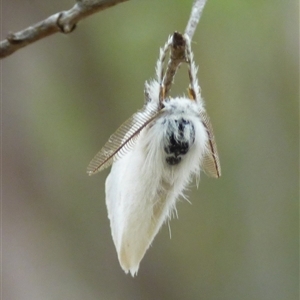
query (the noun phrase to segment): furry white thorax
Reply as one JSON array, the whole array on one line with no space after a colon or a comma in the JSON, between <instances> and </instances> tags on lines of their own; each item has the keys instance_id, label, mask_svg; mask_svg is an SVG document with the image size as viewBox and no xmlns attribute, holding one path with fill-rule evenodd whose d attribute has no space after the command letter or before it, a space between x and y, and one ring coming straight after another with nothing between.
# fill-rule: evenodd
<instances>
[{"instance_id":1,"label":"furry white thorax","mask_svg":"<svg viewBox=\"0 0 300 300\"><path fill-rule=\"evenodd\" d=\"M163 102L164 107L160 116L142 130L133 149L120 159L114 162L110 173L106 181L106 200L113 238L117 251L120 264L125 272L129 271L133 276L137 273L140 262L161 226L172 214L178 197L182 196L183 192L194 175L199 176L199 171L201 160L205 152L208 139L206 131L199 116L202 104L184 97L178 97L169 99ZM170 128L176 133L177 127L172 125L176 120L184 119L194 126L194 140L188 151L177 165L169 165L166 161L166 153L164 149L170 134ZM150 93L157 96L151 98L146 105L151 105L158 101L158 82L154 81L146 85ZM183 136L188 140L192 139L191 126L187 126Z\"/></svg>"}]
</instances>

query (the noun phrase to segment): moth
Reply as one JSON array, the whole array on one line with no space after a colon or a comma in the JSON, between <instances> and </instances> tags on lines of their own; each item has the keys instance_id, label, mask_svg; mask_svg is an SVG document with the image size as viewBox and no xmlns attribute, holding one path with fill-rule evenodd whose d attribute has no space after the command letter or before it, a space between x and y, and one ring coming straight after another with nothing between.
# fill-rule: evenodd
<instances>
[{"instance_id":1,"label":"moth","mask_svg":"<svg viewBox=\"0 0 300 300\"><path fill-rule=\"evenodd\" d=\"M105 186L106 202L113 240L115 245L121 267L126 273L130 272L133 277L137 273L140 263L146 252L163 223L170 218L179 197L184 197L184 191L194 177L199 178L201 169L209 176L217 178L221 175L220 163L212 127L201 97L197 76L197 68L194 62L190 39L185 33L182 37L185 43L185 62L187 63L189 79L188 96L173 97L167 97L165 93L165 77L164 64L165 58L172 44L172 35L161 50L156 66L156 79L145 83L145 106L120 126L90 163L87 169L88 175L93 175L112 165L111 171L106 180Z\"/></svg>"}]
</instances>

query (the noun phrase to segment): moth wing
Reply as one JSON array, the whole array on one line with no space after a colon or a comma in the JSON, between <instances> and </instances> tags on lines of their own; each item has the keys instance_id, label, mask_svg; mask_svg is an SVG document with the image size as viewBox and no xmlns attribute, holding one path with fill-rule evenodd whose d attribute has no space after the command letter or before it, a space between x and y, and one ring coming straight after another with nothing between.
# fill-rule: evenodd
<instances>
[{"instance_id":1,"label":"moth wing","mask_svg":"<svg viewBox=\"0 0 300 300\"><path fill-rule=\"evenodd\" d=\"M158 105L152 104L146 104L144 108L136 113L125 122L117 129L115 133L111 135L109 139L103 147L90 162L87 168L87 173L91 175L95 174L103 170L108 167L116 160L120 158L130 151L133 147L142 129L146 126L158 115L159 111Z\"/></svg>"},{"instance_id":2,"label":"moth wing","mask_svg":"<svg viewBox=\"0 0 300 300\"><path fill-rule=\"evenodd\" d=\"M212 177L219 178L221 175L221 168L218 153L216 144L213 132L213 130L209 117L205 111L201 111L203 112L200 112L200 117L205 128L208 136L208 144L207 146L208 148L203 158L202 167L204 171L207 175Z\"/></svg>"}]
</instances>

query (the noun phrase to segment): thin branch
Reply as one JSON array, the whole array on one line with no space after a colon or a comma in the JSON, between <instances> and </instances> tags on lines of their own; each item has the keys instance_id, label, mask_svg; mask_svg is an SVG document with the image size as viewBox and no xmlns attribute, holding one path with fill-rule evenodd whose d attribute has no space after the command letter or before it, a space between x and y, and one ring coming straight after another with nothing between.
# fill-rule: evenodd
<instances>
[{"instance_id":1,"label":"thin branch","mask_svg":"<svg viewBox=\"0 0 300 300\"><path fill-rule=\"evenodd\" d=\"M164 79L165 93L165 97L170 90L176 73L178 68L181 63L186 61L185 53L186 45L182 35L176 31L173 35L173 39L170 51L171 52L169 61L168 62L166 71ZM191 14L185 30L185 34L188 35L189 39L192 40L195 31L203 11L205 4L207 0L195 0L193 4Z\"/></svg>"},{"instance_id":2,"label":"thin branch","mask_svg":"<svg viewBox=\"0 0 300 300\"><path fill-rule=\"evenodd\" d=\"M197 26L200 19L205 5L207 0L196 0L193 5L191 13L187 26L185 30L185 34L187 34L191 41Z\"/></svg>"},{"instance_id":3,"label":"thin branch","mask_svg":"<svg viewBox=\"0 0 300 300\"><path fill-rule=\"evenodd\" d=\"M10 55L16 51L34 42L57 32L68 33L72 32L75 28L77 23L88 16L110 7L129 0L77 0L77 2L70 10L57 13L38 23L16 33L10 33L5 40L0 42L0 59Z\"/></svg>"}]
</instances>

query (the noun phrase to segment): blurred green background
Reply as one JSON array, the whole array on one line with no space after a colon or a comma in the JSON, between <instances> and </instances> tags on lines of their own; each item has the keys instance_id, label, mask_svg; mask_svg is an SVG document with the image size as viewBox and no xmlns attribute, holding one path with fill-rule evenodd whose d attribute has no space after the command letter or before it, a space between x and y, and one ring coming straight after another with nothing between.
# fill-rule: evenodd
<instances>
[{"instance_id":1,"label":"blurred green background","mask_svg":"<svg viewBox=\"0 0 300 300\"><path fill-rule=\"evenodd\" d=\"M142 1L132 0L94 15L79 23L77 29L70 35L53 35L23 49L2 61L2 226L3 300L102 299L137 299L274 300L298 300L299 273L298 190L299 181L298 148L299 52L298 1L260 0L209 0L193 39L193 47L196 62L199 67L199 79L206 105L213 124L222 166L222 177L217 180L202 176L198 191L194 182L188 193L192 206L183 200L178 203L179 218L171 221L172 239L169 238L168 225L162 228L143 260L137 278L124 274L119 265L111 236L105 204L104 185L108 170L90 178L85 172L88 163L118 126L143 105L143 83L154 76L154 68L160 48L175 30L183 32L191 10L192 0L162 0ZM10 31L17 31L73 5L73 1L37 1L11 0L2 2L2 36ZM188 83L184 67L176 78L172 93L183 95Z\"/></svg>"}]
</instances>

